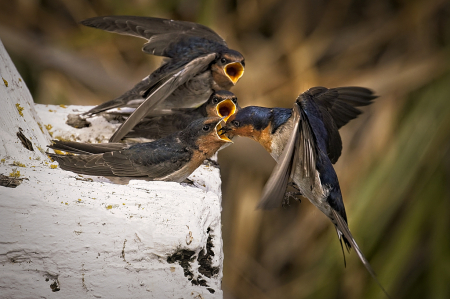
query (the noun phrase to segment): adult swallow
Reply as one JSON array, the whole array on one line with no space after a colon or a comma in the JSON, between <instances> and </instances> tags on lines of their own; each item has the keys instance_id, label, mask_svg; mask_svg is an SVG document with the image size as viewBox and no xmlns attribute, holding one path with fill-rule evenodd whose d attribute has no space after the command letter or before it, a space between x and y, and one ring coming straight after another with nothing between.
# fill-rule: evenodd
<instances>
[{"instance_id":1,"label":"adult swallow","mask_svg":"<svg viewBox=\"0 0 450 299\"><path fill-rule=\"evenodd\" d=\"M206 159L210 158L222 145L232 141L225 136L219 136L217 132L221 127L222 118L205 118L196 120L190 124L183 130L152 142L129 145L117 143L93 144L54 140L50 148L75 154L71 155L49 154L50 157L57 161L62 169L88 175L116 177L138 177L148 180L169 181L182 182Z\"/></svg>"},{"instance_id":2,"label":"adult swallow","mask_svg":"<svg viewBox=\"0 0 450 299\"><path fill-rule=\"evenodd\" d=\"M108 16L85 19L80 24L112 32L140 37L148 40L142 48L145 53L166 57L171 59L141 81L130 90L113 100L102 104L85 113L91 115L113 108L138 105L137 109L115 133L111 138L109 142L116 142L123 138L153 107L164 108L189 108L196 107L206 102L212 92L223 89L228 90L235 85L244 73L245 61L243 55L237 51L229 49L225 41L216 33L208 27L195 23L148 17L126 16Z\"/></svg>"},{"instance_id":3,"label":"adult swallow","mask_svg":"<svg viewBox=\"0 0 450 299\"><path fill-rule=\"evenodd\" d=\"M372 268L354 239L348 227L347 218L337 175L332 165L337 161L341 154L342 148L342 142L338 129L359 115L361 111L354 107L369 105L375 97L370 89L358 87L345 87L329 89L322 87L314 87L303 93L296 100L293 109L277 108L268 108L252 106L243 108L229 118L226 125L221 131L230 137L235 135L249 137L259 142L271 155L278 162L276 166L264 188L262 197L258 207L265 209L272 209L280 206L285 198L285 193L289 182L293 182L301 194L305 197L332 221L335 226L342 249L342 239L348 250L354 248L362 262L384 292L389 297L387 293L378 281Z\"/></svg>"},{"instance_id":4,"label":"adult swallow","mask_svg":"<svg viewBox=\"0 0 450 299\"><path fill-rule=\"evenodd\" d=\"M184 129L192 122L197 119L208 117L222 117L224 122L239 109L237 98L232 92L223 90L213 92L207 102L197 108L176 108L153 111L151 115L148 115L140 122L124 138L132 138L141 137L149 139L158 139ZM114 116L130 116L127 112L123 113L120 111L115 111L110 113L105 113Z\"/></svg>"}]
</instances>

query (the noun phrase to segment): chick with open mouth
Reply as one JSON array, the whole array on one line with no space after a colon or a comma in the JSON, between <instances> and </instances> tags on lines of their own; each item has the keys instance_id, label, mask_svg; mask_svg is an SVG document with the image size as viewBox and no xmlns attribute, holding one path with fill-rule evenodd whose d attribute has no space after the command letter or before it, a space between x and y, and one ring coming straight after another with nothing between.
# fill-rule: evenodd
<instances>
[{"instance_id":1,"label":"chick with open mouth","mask_svg":"<svg viewBox=\"0 0 450 299\"><path fill-rule=\"evenodd\" d=\"M96 144L54 140L49 147L56 151L67 152L75 155L69 155L48 153L50 157L58 162L62 169L80 174L110 177L134 178L148 180L169 181L182 182L207 159L211 158L224 144L229 144L233 142L226 136L219 134L225 117L214 117L197 119L187 125L185 129L174 133L152 142L140 143L131 145L123 143L104 143Z\"/></svg>"}]
</instances>

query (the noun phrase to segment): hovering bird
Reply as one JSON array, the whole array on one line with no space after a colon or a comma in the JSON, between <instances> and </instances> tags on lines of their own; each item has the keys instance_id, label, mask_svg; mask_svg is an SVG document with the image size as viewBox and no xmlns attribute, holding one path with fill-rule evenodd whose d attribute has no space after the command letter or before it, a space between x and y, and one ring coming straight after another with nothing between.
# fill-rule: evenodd
<instances>
[{"instance_id":1,"label":"hovering bird","mask_svg":"<svg viewBox=\"0 0 450 299\"><path fill-rule=\"evenodd\" d=\"M355 241L348 227L346 214L338 179L332 164L336 163L342 152L342 143L338 129L359 115L361 111L354 107L369 105L376 96L369 89L358 87L344 87L328 89L323 87L314 87L303 93L298 97L292 109L249 106L244 108L230 117L219 134L225 134L230 138L237 135L251 138L260 143L278 163L264 188L262 197L258 207L264 209L272 209L280 206L285 199L286 188L290 182L298 189L299 193L305 197L332 221L335 226L341 246L343 240L348 251L353 247L366 268L387 296L389 296L377 279L372 268Z\"/></svg>"},{"instance_id":2,"label":"hovering bird","mask_svg":"<svg viewBox=\"0 0 450 299\"><path fill-rule=\"evenodd\" d=\"M231 91L221 90L212 93L207 102L197 108L177 108L167 109L160 111L154 111L155 113L147 116L132 129L124 138L135 138L140 137L150 139L158 139L173 133L184 129L193 121L200 118L211 117L223 117L224 122L233 114L240 109L238 105L237 98ZM128 117L131 112L114 111L104 113L113 117L120 116Z\"/></svg>"},{"instance_id":3,"label":"hovering bird","mask_svg":"<svg viewBox=\"0 0 450 299\"><path fill-rule=\"evenodd\" d=\"M85 113L91 115L113 108L128 106L128 107L139 106L134 112L112 136L109 142L116 142L123 138L149 111L156 107L160 109L167 108L188 108L197 107L207 101L212 92L223 89L228 90L235 85L244 73L245 61L243 55L237 51L230 49L222 38L208 27L195 23L148 17L126 16L107 16L91 18L81 21L83 25L121 34L130 35L143 38L149 40L144 44L143 51L149 54L167 57L171 59L141 81L130 90L115 99L97 106Z\"/></svg>"},{"instance_id":4,"label":"hovering bird","mask_svg":"<svg viewBox=\"0 0 450 299\"><path fill-rule=\"evenodd\" d=\"M217 132L221 127L222 118L205 118L196 120L190 124L183 130L152 142L135 144L131 146L121 143L93 144L54 140L50 148L75 154L71 155L49 154L50 157L57 161L62 169L88 175L120 177L138 177L149 180L182 182L196 169L201 165L204 160L210 158L222 145L232 141L225 136L219 136Z\"/></svg>"}]
</instances>

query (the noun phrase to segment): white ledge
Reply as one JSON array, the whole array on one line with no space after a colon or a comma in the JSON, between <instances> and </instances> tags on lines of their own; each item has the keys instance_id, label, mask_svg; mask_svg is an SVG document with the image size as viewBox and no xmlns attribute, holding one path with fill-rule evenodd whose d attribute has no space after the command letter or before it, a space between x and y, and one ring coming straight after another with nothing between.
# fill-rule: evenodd
<instances>
[{"instance_id":1,"label":"white ledge","mask_svg":"<svg viewBox=\"0 0 450 299\"><path fill-rule=\"evenodd\" d=\"M83 176L62 170L44 155L51 138L59 138L82 141L101 142L109 138L117 125L108 123L101 117L91 118L92 127L76 129L65 124L68 114L75 110L86 111L89 107L71 106L67 107L35 105L26 87L0 42L0 75L6 81L0 80L0 98L4 106L0 115L1 136L0 157L0 174L7 176L20 172L21 184L14 188L0 186L0 262L2 269L0 273L0 293L6 298L222 298L221 284L223 260L221 226L221 182L218 168L212 165L203 165L188 178L195 182L191 185L169 182L154 182L133 180L127 185L114 184L104 178ZM32 143L33 151L27 150L17 136L18 128ZM184 262L177 261L184 256ZM50 138L47 127L52 134Z\"/></svg>"}]
</instances>

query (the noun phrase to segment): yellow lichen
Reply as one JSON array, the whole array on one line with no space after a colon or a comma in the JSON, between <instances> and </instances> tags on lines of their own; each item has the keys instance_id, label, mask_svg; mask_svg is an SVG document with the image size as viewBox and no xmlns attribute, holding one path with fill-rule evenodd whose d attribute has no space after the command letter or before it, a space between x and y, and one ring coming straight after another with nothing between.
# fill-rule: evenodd
<instances>
[{"instance_id":1,"label":"yellow lichen","mask_svg":"<svg viewBox=\"0 0 450 299\"><path fill-rule=\"evenodd\" d=\"M67 201L65 204L66 205L68 205Z\"/></svg>"},{"instance_id":2,"label":"yellow lichen","mask_svg":"<svg viewBox=\"0 0 450 299\"><path fill-rule=\"evenodd\" d=\"M9 175L9 177L19 178L20 176L20 171L18 171L15 167Z\"/></svg>"},{"instance_id":3,"label":"yellow lichen","mask_svg":"<svg viewBox=\"0 0 450 299\"><path fill-rule=\"evenodd\" d=\"M8 86L8 82L2 77L4 83L7 88Z\"/></svg>"},{"instance_id":4,"label":"yellow lichen","mask_svg":"<svg viewBox=\"0 0 450 299\"><path fill-rule=\"evenodd\" d=\"M26 165L20 162L16 161L15 162L14 160L13 165L21 167L26 167Z\"/></svg>"},{"instance_id":5,"label":"yellow lichen","mask_svg":"<svg viewBox=\"0 0 450 299\"><path fill-rule=\"evenodd\" d=\"M78 199L79 202L81 202L81 199Z\"/></svg>"},{"instance_id":6,"label":"yellow lichen","mask_svg":"<svg viewBox=\"0 0 450 299\"><path fill-rule=\"evenodd\" d=\"M24 117L22 116L24 116L22 111L25 109L19 105L21 104L17 103L15 104L20 116Z\"/></svg>"},{"instance_id":7,"label":"yellow lichen","mask_svg":"<svg viewBox=\"0 0 450 299\"><path fill-rule=\"evenodd\" d=\"M44 125L45 127L49 133L52 138L53 136L53 132L49 131L52 129L52 125L50 124L46 125Z\"/></svg>"},{"instance_id":8,"label":"yellow lichen","mask_svg":"<svg viewBox=\"0 0 450 299\"><path fill-rule=\"evenodd\" d=\"M50 109L47 111L52 112L57 112L54 110Z\"/></svg>"},{"instance_id":9,"label":"yellow lichen","mask_svg":"<svg viewBox=\"0 0 450 299\"><path fill-rule=\"evenodd\" d=\"M108 205L107 207L106 205L106 209L110 210L111 208L112 210L112 205Z\"/></svg>"},{"instance_id":10,"label":"yellow lichen","mask_svg":"<svg viewBox=\"0 0 450 299\"><path fill-rule=\"evenodd\" d=\"M22 80L23 79L19 78L19 82L22 82Z\"/></svg>"},{"instance_id":11,"label":"yellow lichen","mask_svg":"<svg viewBox=\"0 0 450 299\"><path fill-rule=\"evenodd\" d=\"M55 169L59 166L55 165L50 165L51 170L52 169Z\"/></svg>"},{"instance_id":12,"label":"yellow lichen","mask_svg":"<svg viewBox=\"0 0 450 299\"><path fill-rule=\"evenodd\" d=\"M1 161L3 164L6 160L5 159L1 159Z\"/></svg>"},{"instance_id":13,"label":"yellow lichen","mask_svg":"<svg viewBox=\"0 0 450 299\"><path fill-rule=\"evenodd\" d=\"M58 105L62 108L67 108L67 106L63 104Z\"/></svg>"}]
</instances>

